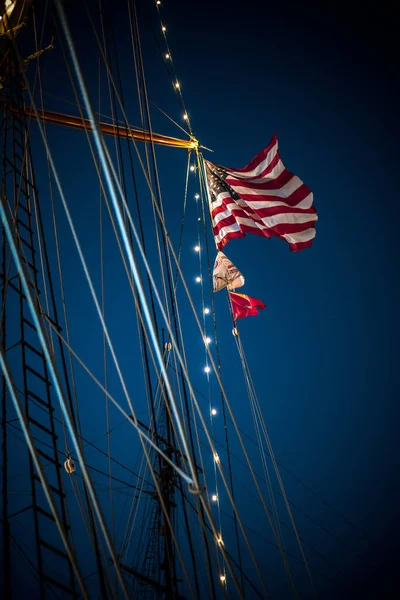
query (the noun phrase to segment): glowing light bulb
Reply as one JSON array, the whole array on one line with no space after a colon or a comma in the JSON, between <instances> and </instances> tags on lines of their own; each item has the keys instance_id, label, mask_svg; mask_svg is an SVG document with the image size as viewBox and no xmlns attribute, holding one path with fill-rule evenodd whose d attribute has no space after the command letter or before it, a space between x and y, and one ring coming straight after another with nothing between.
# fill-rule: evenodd
<instances>
[{"instance_id":1,"label":"glowing light bulb","mask_svg":"<svg viewBox=\"0 0 400 600\"><path fill-rule=\"evenodd\" d=\"M168 52L167 54L166 52L165 57L167 60L171 58L171 56Z\"/></svg>"},{"instance_id":2,"label":"glowing light bulb","mask_svg":"<svg viewBox=\"0 0 400 600\"><path fill-rule=\"evenodd\" d=\"M210 313L210 309L208 308L204 308L204 314L209 314Z\"/></svg>"},{"instance_id":3,"label":"glowing light bulb","mask_svg":"<svg viewBox=\"0 0 400 600\"><path fill-rule=\"evenodd\" d=\"M211 499L213 502L217 502L218 501L218 497L217 494L213 494L211 498Z\"/></svg>"},{"instance_id":4,"label":"glowing light bulb","mask_svg":"<svg viewBox=\"0 0 400 600\"><path fill-rule=\"evenodd\" d=\"M216 416L217 414L217 410L214 408L211 409L211 414L212 416Z\"/></svg>"},{"instance_id":5,"label":"glowing light bulb","mask_svg":"<svg viewBox=\"0 0 400 600\"><path fill-rule=\"evenodd\" d=\"M192 164L190 167L190 171L193 172L195 171L195 168Z\"/></svg>"},{"instance_id":6,"label":"glowing light bulb","mask_svg":"<svg viewBox=\"0 0 400 600\"><path fill-rule=\"evenodd\" d=\"M212 340L211 339L210 337L206 337L205 340L205 344L208 345L210 344Z\"/></svg>"},{"instance_id":7,"label":"glowing light bulb","mask_svg":"<svg viewBox=\"0 0 400 600\"><path fill-rule=\"evenodd\" d=\"M223 541L222 536L218 536L217 538L217 542L219 545L223 545Z\"/></svg>"},{"instance_id":8,"label":"glowing light bulb","mask_svg":"<svg viewBox=\"0 0 400 600\"><path fill-rule=\"evenodd\" d=\"M209 373L211 372L211 368L208 366L207 365L204 369L205 373Z\"/></svg>"},{"instance_id":9,"label":"glowing light bulb","mask_svg":"<svg viewBox=\"0 0 400 600\"><path fill-rule=\"evenodd\" d=\"M162 32L166 32L166 28L163 24L162 28Z\"/></svg>"},{"instance_id":10,"label":"glowing light bulb","mask_svg":"<svg viewBox=\"0 0 400 600\"><path fill-rule=\"evenodd\" d=\"M161 4L161 0L156 0L156 4L159 5Z\"/></svg>"},{"instance_id":11,"label":"glowing light bulb","mask_svg":"<svg viewBox=\"0 0 400 600\"><path fill-rule=\"evenodd\" d=\"M226 580L226 576L224 575L220 575L220 580L222 584L225 584Z\"/></svg>"},{"instance_id":12,"label":"glowing light bulb","mask_svg":"<svg viewBox=\"0 0 400 600\"><path fill-rule=\"evenodd\" d=\"M200 251L200 246L198 245L197 244L194 248L195 251L198 252Z\"/></svg>"},{"instance_id":13,"label":"glowing light bulb","mask_svg":"<svg viewBox=\"0 0 400 600\"><path fill-rule=\"evenodd\" d=\"M201 220L200 216L197 220L200 222Z\"/></svg>"},{"instance_id":14,"label":"glowing light bulb","mask_svg":"<svg viewBox=\"0 0 400 600\"><path fill-rule=\"evenodd\" d=\"M200 197L199 194L195 194L195 198L197 201Z\"/></svg>"},{"instance_id":15,"label":"glowing light bulb","mask_svg":"<svg viewBox=\"0 0 400 600\"><path fill-rule=\"evenodd\" d=\"M183 118L184 120L188 120L188 116L187 113L184 113Z\"/></svg>"},{"instance_id":16,"label":"glowing light bulb","mask_svg":"<svg viewBox=\"0 0 400 600\"><path fill-rule=\"evenodd\" d=\"M200 283L201 281L201 277L197 276L199 277L195 277L197 278L195 279L197 283Z\"/></svg>"},{"instance_id":17,"label":"glowing light bulb","mask_svg":"<svg viewBox=\"0 0 400 600\"><path fill-rule=\"evenodd\" d=\"M219 455L215 453L214 456L214 461L217 463L221 462L220 461Z\"/></svg>"},{"instance_id":18,"label":"glowing light bulb","mask_svg":"<svg viewBox=\"0 0 400 600\"><path fill-rule=\"evenodd\" d=\"M180 87L180 85L178 81L175 83L176 90L177 89L181 88Z\"/></svg>"}]
</instances>

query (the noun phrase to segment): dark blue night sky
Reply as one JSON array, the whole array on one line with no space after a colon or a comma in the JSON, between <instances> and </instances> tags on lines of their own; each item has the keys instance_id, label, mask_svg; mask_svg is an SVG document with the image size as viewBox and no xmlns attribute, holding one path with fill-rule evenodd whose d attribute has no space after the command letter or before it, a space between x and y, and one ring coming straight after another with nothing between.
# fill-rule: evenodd
<instances>
[{"instance_id":1,"label":"dark blue night sky","mask_svg":"<svg viewBox=\"0 0 400 600\"><path fill-rule=\"evenodd\" d=\"M278 133L282 162L311 188L319 215L313 247L293 255L284 241L251 236L230 241L224 251L247 278L243 292L261 299L268 306L259 316L239 322L242 341L281 473L320 598L327 599L386 599L399 597L395 583L399 490L397 345L399 304L397 211L398 133L394 15L389 3L382 3L373 10L349 4L293 3L184 2L164 1L160 9L195 136L214 153L204 152L206 159L230 167L242 167ZM99 186L83 132L47 127L52 152L98 293L100 289L99 232ZM148 420L135 311L109 223L104 232L105 255L106 317L139 419ZM62 259L72 345L103 382L102 333L60 204L57 199ZM292 598L277 551L269 543L273 538L248 473L233 427L229 423L236 499L273 598ZM214 295L222 368L222 378L243 434L256 437L224 292ZM182 114L154 39L163 49L154 2L138 2L149 99L183 125ZM157 156L166 221L174 247L178 248L187 158L186 150L159 148ZM213 374L207 383L203 345L181 285L178 294L188 366L205 415L210 402L220 408L220 395ZM127 113L132 125L140 125L125 2L119 1L106 11L109 34L115 32ZM40 60L46 108L77 114L74 98L63 67L60 43ZM85 437L107 451L104 396L76 366L80 414ZM202 307L200 286L194 282L199 272L198 255L192 250L199 237L195 195L199 190L196 175L190 175L181 265L199 314ZM98 52L83 8L69 4L72 28L94 103L98 107ZM36 124L31 126L36 172L55 279L57 272L45 159ZM135 161L140 199L150 263L160 284L150 197ZM124 423L110 438L115 457L134 470L138 447L135 431ZM313 597L303 565L290 559L301 598ZM181 137L181 132L153 107L152 115L154 131ZM220 491L222 518L227 542L235 543L229 501ZM115 493L115 526L122 532L127 514L126 495ZM109 389L126 409L126 403L109 357ZM260 458L254 442L244 437L255 471L263 478ZM86 446L88 463L107 471L107 458ZM101 73L101 113L110 114L104 68ZM202 253L205 305L210 306L206 256ZM300 557L292 532L283 529L288 551ZM214 422L213 436L224 443L222 416ZM99 492L109 525L111 521L107 491ZM111 408L111 427L121 424L123 417ZM131 476L114 464L114 475L128 481ZM211 263L215 255L210 225L207 221ZM94 480L107 489L108 479L93 472ZM79 511L74 505L70 513L79 531ZM282 500L278 498L279 515L288 524ZM81 555L90 547L82 532ZM211 454L204 445L204 460L212 465ZM96 570L89 558L84 574ZM249 575L256 581L255 569L248 563ZM226 452L221 448L221 462L226 465ZM131 181L127 191L134 202ZM90 592L97 598L95 581Z\"/></svg>"}]
</instances>

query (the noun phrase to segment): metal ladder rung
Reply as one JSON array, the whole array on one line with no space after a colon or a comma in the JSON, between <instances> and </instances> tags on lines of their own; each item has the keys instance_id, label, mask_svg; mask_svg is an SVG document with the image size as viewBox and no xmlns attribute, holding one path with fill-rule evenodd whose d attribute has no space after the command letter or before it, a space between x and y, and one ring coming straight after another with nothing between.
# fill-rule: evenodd
<instances>
[{"instance_id":1,"label":"metal ladder rung","mask_svg":"<svg viewBox=\"0 0 400 600\"><path fill-rule=\"evenodd\" d=\"M44 458L48 461L55 465L56 465L60 468L61 468L61 464L53 458L51 457L40 449L38 447L37 450L38 454Z\"/></svg>"},{"instance_id":2,"label":"metal ladder rung","mask_svg":"<svg viewBox=\"0 0 400 600\"><path fill-rule=\"evenodd\" d=\"M23 299L27 300L26 299L26 297L24 293L15 285L13 283L9 278L7 281L7 286L8 286L20 295L22 295ZM1 273L1 278L4 282L4 278L2 274Z\"/></svg>"},{"instance_id":3,"label":"metal ladder rung","mask_svg":"<svg viewBox=\"0 0 400 600\"><path fill-rule=\"evenodd\" d=\"M30 216L31 216L31 213L29 209L20 202L18 204L18 209L22 209L24 212Z\"/></svg>"},{"instance_id":4,"label":"metal ladder rung","mask_svg":"<svg viewBox=\"0 0 400 600\"><path fill-rule=\"evenodd\" d=\"M14 118L13 117L11 127L14 131L18 133L21 140L23 139L22 129L22 125L21 121Z\"/></svg>"},{"instance_id":5,"label":"metal ladder rung","mask_svg":"<svg viewBox=\"0 0 400 600\"><path fill-rule=\"evenodd\" d=\"M51 384L51 382L45 377L39 373L34 369L28 365L26 364L25 363L25 368L34 375L45 383L45 384L50 386Z\"/></svg>"},{"instance_id":6,"label":"metal ladder rung","mask_svg":"<svg viewBox=\"0 0 400 600\"><path fill-rule=\"evenodd\" d=\"M19 241L23 243L24 245L30 249L33 254L37 253L36 252L35 248L20 235L19 236Z\"/></svg>"},{"instance_id":7,"label":"metal ladder rung","mask_svg":"<svg viewBox=\"0 0 400 600\"><path fill-rule=\"evenodd\" d=\"M49 429L31 417L29 415L28 420L28 421L45 432L55 440L59 439L57 438L59 437L55 434Z\"/></svg>"},{"instance_id":8,"label":"metal ladder rung","mask_svg":"<svg viewBox=\"0 0 400 600\"><path fill-rule=\"evenodd\" d=\"M58 581L47 575L43 575L44 580L68 593L74 597L78 597L77 593L73 590L64 584Z\"/></svg>"},{"instance_id":9,"label":"metal ladder rung","mask_svg":"<svg viewBox=\"0 0 400 600\"><path fill-rule=\"evenodd\" d=\"M40 295L41 292L38 289L35 284L30 281L28 281L28 285L32 288L37 295Z\"/></svg>"},{"instance_id":10,"label":"metal ladder rung","mask_svg":"<svg viewBox=\"0 0 400 600\"><path fill-rule=\"evenodd\" d=\"M23 161L23 157L19 155L15 150L14 153L14 160L17 159L21 164L25 161ZM21 148L22 148L21 144L19 144ZM16 140L15 141L16 143Z\"/></svg>"},{"instance_id":11,"label":"metal ladder rung","mask_svg":"<svg viewBox=\"0 0 400 600\"><path fill-rule=\"evenodd\" d=\"M59 489L49 483L47 484L50 489L61 498L65 498L66 497L65 493L59 490ZM33 477L34 479L40 483L41 483L40 477L35 473L34 472Z\"/></svg>"},{"instance_id":12,"label":"metal ladder rung","mask_svg":"<svg viewBox=\"0 0 400 600\"><path fill-rule=\"evenodd\" d=\"M57 330L61 332L62 331L62 327L56 321L50 317L47 313L43 312L44 317L52 323Z\"/></svg>"},{"instance_id":13,"label":"metal ladder rung","mask_svg":"<svg viewBox=\"0 0 400 600\"><path fill-rule=\"evenodd\" d=\"M20 185L18 189L18 194L21 195L21 194L27 199L25 200L30 200L31 196L30 196L29 192L27 192L25 188ZM20 203L20 198L18 201L18 207ZM25 184L26 186L26 182L24 182Z\"/></svg>"},{"instance_id":14,"label":"metal ladder rung","mask_svg":"<svg viewBox=\"0 0 400 600\"><path fill-rule=\"evenodd\" d=\"M35 509L40 513L52 521L55 522L55 518L54 518L53 514L47 511L38 505L36 504L37 505L33 505L33 509ZM71 528L70 526L64 523L64 525L63 525L66 530L70 530Z\"/></svg>"},{"instance_id":15,"label":"metal ladder rung","mask_svg":"<svg viewBox=\"0 0 400 600\"><path fill-rule=\"evenodd\" d=\"M14 139L14 143L15 143L23 150L21 151L25 151L25 149L23 145L22 146L21 142L16 139Z\"/></svg>"},{"instance_id":16,"label":"metal ladder rung","mask_svg":"<svg viewBox=\"0 0 400 600\"><path fill-rule=\"evenodd\" d=\"M37 268L23 256L21 256L21 260L23 260L33 271L37 273L39 272Z\"/></svg>"},{"instance_id":17,"label":"metal ladder rung","mask_svg":"<svg viewBox=\"0 0 400 600\"><path fill-rule=\"evenodd\" d=\"M36 510L47 518L54 522L55 522L55 519L52 513L51 513L37 505L33 505L33 508L36 509Z\"/></svg>"},{"instance_id":18,"label":"metal ladder rung","mask_svg":"<svg viewBox=\"0 0 400 600\"><path fill-rule=\"evenodd\" d=\"M39 541L40 545L51 551L61 557L67 559L65 560L69 560L68 554L64 552L53 546L42 539L39 539Z\"/></svg>"},{"instance_id":19,"label":"metal ladder rung","mask_svg":"<svg viewBox=\"0 0 400 600\"><path fill-rule=\"evenodd\" d=\"M41 292L40 291L36 286L35 284L30 281L28 281L28 285L34 290L37 295L40 295Z\"/></svg>"},{"instance_id":20,"label":"metal ladder rung","mask_svg":"<svg viewBox=\"0 0 400 600\"><path fill-rule=\"evenodd\" d=\"M47 408L49 411L54 412L54 408L47 402L45 401L36 394L28 389L27 388L26 393L30 398L35 400Z\"/></svg>"},{"instance_id":21,"label":"metal ladder rung","mask_svg":"<svg viewBox=\"0 0 400 600\"><path fill-rule=\"evenodd\" d=\"M18 218L17 221L17 223L27 230L28 232L32 234L34 233L31 229L31 228Z\"/></svg>"},{"instance_id":22,"label":"metal ladder rung","mask_svg":"<svg viewBox=\"0 0 400 600\"><path fill-rule=\"evenodd\" d=\"M18 194L22 194L28 200L29 200L31 199L31 195L21 184L18 189ZM24 181L25 185L27 184L27 181ZM19 201L18 202L19 204Z\"/></svg>"},{"instance_id":23,"label":"metal ladder rung","mask_svg":"<svg viewBox=\"0 0 400 600\"><path fill-rule=\"evenodd\" d=\"M12 116L12 126L13 130L17 132L19 135L22 140L23 138L23 132L22 134L23 125L22 121L14 114Z\"/></svg>"},{"instance_id":24,"label":"metal ladder rung","mask_svg":"<svg viewBox=\"0 0 400 600\"><path fill-rule=\"evenodd\" d=\"M37 330L36 326L27 319L24 317L23 316L22 321L26 324L32 329L36 332Z\"/></svg>"},{"instance_id":25,"label":"metal ladder rung","mask_svg":"<svg viewBox=\"0 0 400 600\"><path fill-rule=\"evenodd\" d=\"M29 343L25 340L23 340L23 344L38 356L43 359L44 359L44 354L35 348Z\"/></svg>"},{"instance_id":26,"label":"metal ladder rung","mask_svg":"<svg viewBox=\"0 0 400 600\"><path fill-rule=\"evenodd\" d=\"M15 291L19 294L22 295L23 299L26 300L26 297L24 293L16 286L12 283L11 279L7 279L7 285L8 285ZM28 281L29 286L34 290L37 295L40 295L40 290L38 290L34 284ZM1 278L4 282L4 278L3 274L0 274L0 280ZM34 327L29 321L29 325L33 328Z\"/></svg>"},{"instance_id":27,"label":"metal ladder rung","mask_svg":"<svg viewBox=\"0 0 400 600\"><path fill-rule=\"evenodd\" d=\"M9 158L6 158L6 162L11 166L12 171L15 171L24 182L24 183L32 189L38 194L38 190L34 184L29 181L29 180L18 168Z\"/></svg>"}]
</instances>

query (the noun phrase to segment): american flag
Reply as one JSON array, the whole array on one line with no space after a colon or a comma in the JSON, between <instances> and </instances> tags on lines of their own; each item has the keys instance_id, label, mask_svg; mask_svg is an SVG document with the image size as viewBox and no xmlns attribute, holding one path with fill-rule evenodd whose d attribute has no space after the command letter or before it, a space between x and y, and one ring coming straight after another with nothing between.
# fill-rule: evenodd
<instances>
[{"instance_id":1,"label":"american flag","mask_svg":"<svg viewBox=\"0 0 400 600\"><path fill-rule=\"evenodd\" d=\"M318 218L313 203L313 194L303 182L285 168L280 158L277 135L274 135L268 147L262 151L244 168L235 170L217 165L205 160L205 162L211 205L212 225L217 246L220 251L231 238L244 237L247 232L267 237L277 236L287 241L294 252L310 246L315 235L315 222Z\"/></svg>"}]
</instances>

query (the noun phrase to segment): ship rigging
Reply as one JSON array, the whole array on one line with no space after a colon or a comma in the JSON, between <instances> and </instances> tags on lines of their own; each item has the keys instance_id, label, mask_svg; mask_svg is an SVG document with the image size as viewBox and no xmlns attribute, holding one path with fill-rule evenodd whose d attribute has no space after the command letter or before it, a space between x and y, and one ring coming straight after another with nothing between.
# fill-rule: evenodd
<instances>
[{"instance_id":1,"label":"ship rigging","mask_svg":"<svg viewBox=\"0 0 400 600\"><path fill-rule=\"evenodd\" d=\"M32 598L176 598L273 598L260 554L253 543L258 533L264 546L272 544L287 594L299 597L298 578L309 597L316 594L315 572L308 558L311 551L299 532L271 444L236 319L257 314L264 302L237 292L246 279L220 249L228 234L219 228L214 250L211 232L213 197L224 184L236 200L236 182L229 182L230 170L208 162L207 150L194 135L158 0L154 3L159 32L160 60L166 68L181 116L181 125L170 119L168 127L180 127L180 136L154 132L136 2L128 2L123 18L128 21L137 99L128 98L108 2L86 3L81 7L98 57L96 73L85 74L80 61L84 46L74 33L70 9L59 0L43 3L7 0L1 8L0 43L3 172L1 194L2 249L1 275L2 457L2 597L14 599L30 592ZM218 290L227 297L225 325L237 354L242 398L254 423L255 439L245 440L238 407L227 388L214 296ZM162 152L181 153L183 203L173 225L167 219L160 163L167 167L164 153L159 159L158 145ZM62 73L72 90L74 108L67 112L48 107L46 101L61 105L48 74ZM195 242L193 255L198 275L189 283L183 243L189 213ZM73 186L78 167L71 150L63 152L63 142L85 148L80 163L81 190ZM243 483L237 471L243 472L253 523L248 524L249 505L237 501L237 488ZM190 353L193 344L200 346L202 389ZM80 211L91 225L81 228L76 217ZM257 472L252 461L255 454L260 457L262 473ZM300 240L286 239L292 245L310 243L304 235ZM178 208L178 194L167 192ZM228 236L245 235L239 228ZM264 522L259 533L256 521Z\"/></svg>"}]
</instances>

